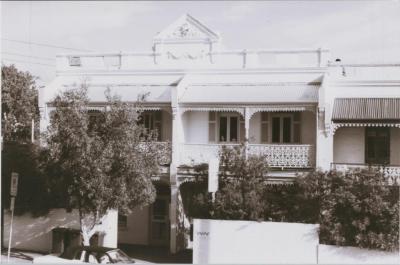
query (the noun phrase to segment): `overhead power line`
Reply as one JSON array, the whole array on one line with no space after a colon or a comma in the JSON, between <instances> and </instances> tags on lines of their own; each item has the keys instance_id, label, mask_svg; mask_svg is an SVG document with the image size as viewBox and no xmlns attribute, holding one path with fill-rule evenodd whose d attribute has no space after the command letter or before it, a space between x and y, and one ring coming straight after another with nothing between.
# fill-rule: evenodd
<instances>
[{"instance_id":1,"label":"overhead power line","mask_svg":"<svg viewBox=\"0 0 400 265\"><path fill-rule=\"evenodd\" d=\"M3 60L6 61L10 61L23 63L34 64L42 65L47 66L55 67L55 65L53 64L48 64L35 62L31 62L22 60L18 60L12 59L2 58L2 62Z\"/></svg>"},{"instance_id":2,"label":"overhead power line","mask_svg":"<svg viewBox=\"0 0 400 265\"><path fill-rule=\"evenodd\" d=\"M30 44L39 46L43 46L48 47L61 49L70 50L81 51L90 52L90 50L80 49L73 48L60 46L48 44L33 42L30 41L16 40L5 38L0 38L3 40L13 42L21 43L26 44Z\"/></svg>"},{"instance_id":3,"label":"overhead power line","mask_svg":"<svg viewBox=\"0 0 400 265\"><path fill-rule=\"evenodd\" d=\"M24 57L34 58L44 60L49 60L54 61L55 59L56 58L44 57L36 56L32 56L24 54L15 53L7 52L0 52L4 54L19 56Z\"/></svg>"}]
</instances>

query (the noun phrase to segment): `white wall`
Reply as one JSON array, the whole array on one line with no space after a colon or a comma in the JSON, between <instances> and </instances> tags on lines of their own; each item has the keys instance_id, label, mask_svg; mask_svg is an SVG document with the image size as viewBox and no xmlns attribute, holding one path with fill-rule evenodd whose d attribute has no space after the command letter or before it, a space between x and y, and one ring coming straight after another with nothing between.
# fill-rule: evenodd
<instances>
[{"instance_id":1,"label":"white wall","mask_svg":"<svg viewBox=\"0 0 400 265\"><path fill-rule=\"evenodd\" d=\"M390 164L395 165L400 165L400 128L391 128L390 135L391 140L390 145Z\"/></svg>"},{"instance_id":2,"label":"white wall","mask_svg":"<svg viewBox=\"0 0 400 265\"><path fill-rule=\"evenodd\" d=\"M79 222L78 211L74 210L68 214L64 209L53 209L45 216L34 218L29 214L25 214L21 216L14 216L13 225L12 243L11 246L18 249L42 252L50 252L52 247L52 229L59 227L63 227L76 229L80 229ZM102 223L100 230L105 232L106 234L103 239L103 243L100 242L101 245L112 247L117 247L117 211L111 211L106 217ZM4 216L4 243L8 246L10 222L11 216L10 211L5 211Z\"/></svg>"},{"instance_id":3,"label":"white wall","mask_svg":"<svg viewBox=\"0 0 400 265\"><path fill-rule=\"evenodd\" d=\"M118 230L118 243L128 244L149 245L149 205L142 208L142 209L138 208L133 211L133 213L127 216L127 227Z\"/></svg>"},{"instance_id":4,"label":"white wall","mask_svg":"<svg viewBox=\"0 0 400 265\"><path fill-rule=\"evenodd\" d=\"M277 264L287 263L298 264L316 264L317 258L317 247L319 242L318 235L318 225L310 224L267 222L243 221L209 220L202 219L194 219L194 226L193 255L193 264L199 264L220 263L227 264L266 264L270 263Z\"/></svg>"},{"instance_id":5,"label":"white wall","mask_svg":"<svg viewBox=\"0 0 400 265\"><path fill-rule=\"evenodd\" d=\"M194 111L188 111L183 114L183 120L184 132L185 136L184 138L186 143L208 143L208 112Z\"/></svg>"},{"instance_id":6,"label":"white wall","mask_svg":"<svg viewBox=\"0 0 400 265\"><path fill-rule=\"evenodd\" d=\"M339 128L336 132L334 136L334 163L365 163L365 127L351 127L349 128Z\"/></svg>"},{"instance_id":7,"label":"white wall","mask_svg":"<svg viewBox=\"0 0 400 265\"><path fill-rule=\"evenodd\" d=\"M258 112L251 117L250 121L250 125L249 133L250 141L248 142L256 144L261 143L261 114L262 113Z\"/></svg>"}]
</instances>

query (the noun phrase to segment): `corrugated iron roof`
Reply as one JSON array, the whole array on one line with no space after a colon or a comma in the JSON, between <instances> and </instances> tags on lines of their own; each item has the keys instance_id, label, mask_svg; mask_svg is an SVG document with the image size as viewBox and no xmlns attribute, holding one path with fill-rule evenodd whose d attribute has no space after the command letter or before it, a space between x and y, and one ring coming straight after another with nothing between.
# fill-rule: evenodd
<instances>
[{"instance_id":1,"label":"corrugated iron roof","mask_svg":"<svg viewBox=\"0 0 400 265\"><path fill-rule=\"evenodd\" d=\"M400 98L337 98L334 102L332 118L333 121L358 120L400 120Z\"/></svg>"}]
</instances>

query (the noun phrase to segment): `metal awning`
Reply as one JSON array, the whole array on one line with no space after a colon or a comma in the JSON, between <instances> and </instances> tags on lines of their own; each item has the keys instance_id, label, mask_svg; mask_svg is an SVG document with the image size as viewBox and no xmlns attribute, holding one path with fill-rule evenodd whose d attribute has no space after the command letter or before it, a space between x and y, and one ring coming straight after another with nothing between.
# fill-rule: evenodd
<instances>
[{"instance_id":1,"label":"metal awning","mask_svg":"<svg viewBox=\"0 0 400 265\"><path fill-rule=\"evenodd\" d=\"M336 123L351 122L356 122L354 121L363 122L383 122L400 123L400 98L337 98L334 102L332 117L332 121Z\"/></svg>"}]
</instances>

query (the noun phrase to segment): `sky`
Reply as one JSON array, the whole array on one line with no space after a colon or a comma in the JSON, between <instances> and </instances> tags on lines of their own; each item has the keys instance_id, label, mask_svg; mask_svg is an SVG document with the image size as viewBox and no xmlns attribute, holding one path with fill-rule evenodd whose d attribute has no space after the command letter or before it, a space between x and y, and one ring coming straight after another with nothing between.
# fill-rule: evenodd
<instances>
[{"instance_id":1,"label":"sky","mask_svg":"<svg viewBox=\"0 0 400 265\"><path fill-rule=\"evenodd\" d=\"M302 1L130 1L70 1L13 1L1 2L1 63L7 65L14 63L18 69L30 72L39 78L37 83L45 85L55 77L55 54L82 51L105 52L126 51L151 51L153 37L185 13L190 14L212 30L219 33L224 47L228 49L260 49L327 48L331 50L332 60L338 58L347 63L400 63L400 0L363 1L304 0ZM50 46L35 45L45 44Z\"/></svg>"}]
</instances>

